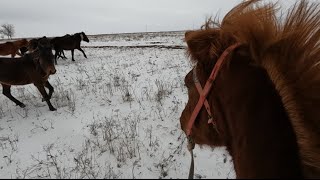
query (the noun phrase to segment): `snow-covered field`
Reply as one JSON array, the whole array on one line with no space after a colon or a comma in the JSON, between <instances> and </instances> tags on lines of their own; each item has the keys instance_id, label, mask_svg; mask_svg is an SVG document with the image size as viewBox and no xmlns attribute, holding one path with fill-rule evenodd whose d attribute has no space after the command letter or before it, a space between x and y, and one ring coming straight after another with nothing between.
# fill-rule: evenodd
<instances>
[{"instance_id":1,"label":"snow-covered field","mask_svg":"<svg viewBox=\"0 0 320 180\"><path fill-rule=\"evenodd\" d=\"M153 178L187 178L191 159L187 146L185 135L180 128L179 118L187 100L187 95L183 80L191 66L185 53L184 32L160 32L156 33L143 33L100 35L89 36L90 43L81 42L88 57L84 58L80 51L75 51L75 62L71 61L71 51L65 51L68 60L58 60L57 73L48 79L55 89L51 102L57 109L56 113L49 111L47 104L41 100L40 94L33 85L19 86L12 87L12 94L18 99L27 105L23 110L0 93L0 178ZM214 149L196 146L195 151L195 178L234 178L235 176L231 159L223 147Z\"/></svg>"}]
</instances>

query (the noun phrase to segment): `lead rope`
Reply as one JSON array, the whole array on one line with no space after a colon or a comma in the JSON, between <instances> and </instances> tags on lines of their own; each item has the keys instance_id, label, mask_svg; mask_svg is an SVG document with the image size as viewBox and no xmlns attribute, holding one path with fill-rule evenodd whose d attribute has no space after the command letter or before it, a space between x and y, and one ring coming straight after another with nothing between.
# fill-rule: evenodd
<instances>
[{"instance_id":1,"label":"lead rope","mask_svg":"<svg viewBox=\"0 0 320 180\"><path fill-rule=\"evenodd\" d=\"M190 153L191 157L191 163L189 172L188 179L194 179L194 161L193 150L195 146L195 144L191 137L189 135L188 138L188 143L187 147Z\"/></svg>"}]
</instances>

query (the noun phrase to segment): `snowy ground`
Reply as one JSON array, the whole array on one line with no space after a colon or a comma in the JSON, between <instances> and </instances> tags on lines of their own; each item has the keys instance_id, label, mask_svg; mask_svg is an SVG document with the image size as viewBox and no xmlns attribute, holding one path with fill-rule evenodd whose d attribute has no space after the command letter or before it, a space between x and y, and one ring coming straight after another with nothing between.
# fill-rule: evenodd
<instances>
[{"instance_id":1,"label":"snowy ground","mask_svg":"<svg viewBox=\"0 0 320 180\"><path fill-rule=\"evenodd\" d=\"M18 99L25 103L27 107L23 109L17 106L0 93L0 178L158 178L187 178L190 164L190 155L187 150L186 138L180 127L179 118L187 100L186 90L183 80L185 75L191 68L185 53L183 38L183 32L161 32L157 33L144 33L101 35L89 36L90 43L81 42L89 59L84 58L80 51L75 51L75 62L71 61L71 51L65 51L68 60L58 59L57 74L51 76L49 80L55 89L51 102L59 110L51 112L45 102L41 102L40 94L33 85L20 86L12 87L12 94ZM196 178L235 178L232 162L223 147L214 149L196 146L195 153L195 170Z\"/></svg>"}]
</instances>

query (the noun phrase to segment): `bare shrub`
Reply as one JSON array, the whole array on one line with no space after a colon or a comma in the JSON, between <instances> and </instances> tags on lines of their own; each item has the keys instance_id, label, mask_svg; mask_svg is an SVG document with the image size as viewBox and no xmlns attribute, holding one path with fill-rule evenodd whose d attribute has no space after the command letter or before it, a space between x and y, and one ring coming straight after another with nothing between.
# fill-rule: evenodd
<instances>
[{"instance_id":1,"label":"bare shrub","mask_svg":"<svg viewBox=\"0 0 320 180\"><path fill-rule=\"evenodd\" d=\"M89 83L82 78L76 77L76 82L75 80L76 84L77 90L84 90L82 89L88 85L88 84Z\"/></svg>"},{"instance_id":2,"label":"bare shrub","mask_svg":"<svg viewBox=\"0 0 320 180\"><path fill-rule=\"evenodd\" d=\"M171 94L173 91L173 89L171 85L164 82L160 80L156 80L155 83L158 90L155 95L155 99L158 103L162 104L162 100L167 96Z\"/></svg>"},{"instance_id":3,"label":"bare shrub","mask_svg":"<svg viewBox=\"0 0 320 180\"><path fill-rule=\"evenodd\" d=\"M95 121L88 126L91 133L94 137L90 138L89 139L100 152L105 152L107 149L111 155L114 155L117 160L117 166L120 167L128 160L126 159L131 159L136 157L140 157L140 149L141 143L138 138L138 129L139 119L129 116L125 117L123 121L118 121L120 120L115 118L99 117L95 118ZM120 122L126 122L125 124L121 124Z\"/></svg>"},{"instance_id":4,"label":"bare shrub","mask_svg":"<svg viewBox=\"0 0 320 180\"><path fill-rule=\"evenodd\" d=\"M121 86L120 81L120 77L118 76L114 76L113 81L115 87L117 87Z\"/></svg>"},{"instance_id":5,"label":"bare shrub","mask_svg":"<svg viewBox=\"0 0 320 180\"><path fill-rule=\"evenodd\" d=\"M129 85L125 85L121 88L122 98L124 102L132 102L134 100L133 97L133 96L129 89Z\"/></svg>"},{"instance_id":6,"label":"bare shrub","mask_svg":"<svg viewBox=\"0 0 320 180\"><path fill-rule=\"evenodd\" d=\"M3 109L1 105L0 107L0 118L1 120L4 116L5 118L5 114Z\"/></svg>"},{"instance_id":7,"label":"bare shrub","mask_svg":"<svg viewBox=\"0 0 320 180\"><path fill-rule=\"evenodd\" d=\"M68 107L68 110L73 114L76 108L76 104L75 100L76 100L75 94L72 89L66 90L61 86L58 86L55 91L54 96L53 102L57 108L66 107Z\"/></svg>"},{"instance_id":8,"label":"bare shrub","mask_svg":"<svg viewBox=\"0 0 320 180\"><path fill-rule=\"evenodd\" d=\"M19 136L18 135L14 135L13 137L8 136L6 137L0 137L0 147L2 150L3 156L3 158L8 166L9 165L13 162L13 154L17 152L18 152L18 148L17 144L19 140Z\"/></svg>"},{"instance_id":9,"label":"bare shrub","mask_svg":"<svg viewBox=\"0 0 320 180\"><path fill-rule=\"evenodd\" d=\"M99 172L100 169L96 159L94 155L94 151L92 148L92 146L89 140L87 140L86 139L85 144L81 152L75 157L74 158L75 166L72 171L77 172L78 175L79 173L79 179L96 179L99 177L100 171Z\"/></svg>"}]
</instances>

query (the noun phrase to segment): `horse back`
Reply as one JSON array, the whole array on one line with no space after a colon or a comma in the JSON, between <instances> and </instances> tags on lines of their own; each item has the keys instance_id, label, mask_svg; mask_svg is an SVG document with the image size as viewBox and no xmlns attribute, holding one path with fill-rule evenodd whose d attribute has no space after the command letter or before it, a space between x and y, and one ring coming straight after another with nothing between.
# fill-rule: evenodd
<instances>
[{"instance_id":1,"label":"horse back","mask_svg":"<svg viewBox=\"0 0 320 180\"><path fill-rule=\"evenodd\" d=\"M56 49L72 50L77 48L80 47L81 38L78 38L73 35L66 35L62 37L57 37L55 38L51 41L55 48Z\"/></svg>"},{"instance_id":2,"label":"horse back","mask_svg":"<svg viewBox=\"0 0 320 180\"><path fill-rule=\"evenodd\" d=\"M28 41L26 39L23 39L15 41L12 42L14 46L18 49L22 47L24 47L28 45Z\"/></svg>"}]
</instances>

